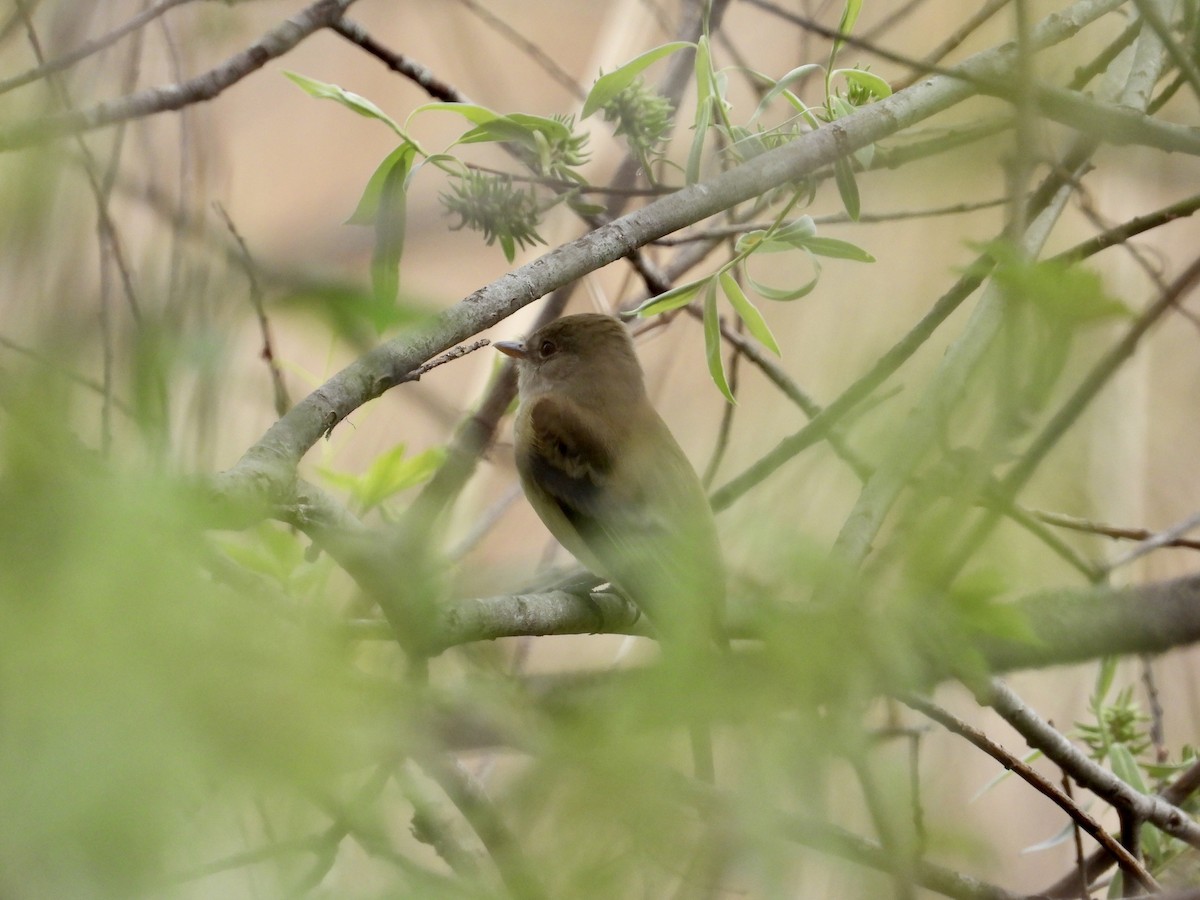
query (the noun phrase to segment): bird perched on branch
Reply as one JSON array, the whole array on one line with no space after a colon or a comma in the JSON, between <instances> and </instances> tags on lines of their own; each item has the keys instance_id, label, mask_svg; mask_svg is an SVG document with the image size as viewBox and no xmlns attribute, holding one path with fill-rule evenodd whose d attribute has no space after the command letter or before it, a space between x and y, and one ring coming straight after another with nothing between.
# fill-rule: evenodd
<instances>
[{"instance_id":1,"label":"bird perched on branch","mask_svg":"<svg viewBox=\"0 0 1200 900\"><path fill-rule=\"evenodd\" d=\"M498 341L494 347L517 360L519 403L514 429L516 463L525 495L549 531L583 564L627 595L650 620L669 655L695 652L693 659L711 658L711 649L724 641L721 631L725 576L712 512L695 470L646 395L643 374L626 328L616 318L595 314L567 316L547 324L522 341ZM697 760L698 773L712 764Z\"/></svg>"}]
</instances>

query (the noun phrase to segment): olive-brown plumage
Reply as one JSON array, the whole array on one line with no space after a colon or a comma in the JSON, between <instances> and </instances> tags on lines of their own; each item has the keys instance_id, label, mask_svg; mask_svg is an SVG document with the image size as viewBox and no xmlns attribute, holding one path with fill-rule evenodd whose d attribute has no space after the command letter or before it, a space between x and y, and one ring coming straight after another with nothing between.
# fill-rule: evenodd
<instances>
[{"instance_id":1,"label":"olive-brown plumage","mask_svg":"<svg viewBox=\"0 0 1200 900\"><path fill-rule=\"evenodd\" d=\"M713 516L695 471L647 396L641 370L627 329L613 317L594 314L567 316L539 329L522 342L497 342L496 348L517 359L520 402L515 425L516 463L527 499L554 536L586 566L613 583L634 600L665 639L695 648L711 646L718 639L725 582Z\"/></svg>"}]
</instances>

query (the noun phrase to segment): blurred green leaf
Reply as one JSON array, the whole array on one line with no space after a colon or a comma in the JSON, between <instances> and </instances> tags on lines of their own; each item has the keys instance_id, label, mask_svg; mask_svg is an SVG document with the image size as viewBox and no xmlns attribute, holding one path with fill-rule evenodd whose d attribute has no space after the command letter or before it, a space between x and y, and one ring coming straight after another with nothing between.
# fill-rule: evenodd
<instances>
[{"instance_id":1,"label":"blurred green leaf","mask_svg":"<svg viewBox=\"0 0 1200 900\"><path fill-rule=\"evenodd\" d=\"M332 282L313 282L295 285L276 302L280 309L306 312L317 316L340 338L352 346L365 351L376 344L380 335L392 329L426 320L431 314L429 310L412 301L395 302L380 298L372 291L367 291L356 285Z\"/></svg>"},{"instance_id":2,"label":"blurred green leaf","mask_svg":"<svg viewBox=\"0 0 1200 900\"><path fill-rule=\"evenodd\" d=\"M677 51L696 46L689 42L676 41L668 43L652 49L640 55L612 72L602 75L592 87L585 100L580 117L586 119L609 102L628 86L647 68L655 62Z\"/></svg>"},{"instance_id":3,"label":"blurred green leaf","mask_svg":"<svg viewBox=\"0 0 1200 900\"><path fill-rule=\"evenodd\" d=\"M775 99L782 95L795 107L804 111L808 109L805 105L788 90L792 84L821 69L820 64L810 63L795 68L784 75L764 94L757 107L750 119L750 123L757 121Z\"/></svg>"},{"instance_id":4,"label":"blurred green leaf","mask_svg":"<svg viewBox=\"0 0 1200 900\"><path fill-rule=\"evenodd\" d=\"M352 215L346 220L346 224L361 225L374 225L379 211L381 196L388 181L398 169L402 173L402 177L406 179L411 171L417 147L405 140L383 160L373 173Z\"/></svg>"},{"instance_id":5,"label":"blurred green leaf","mask_svg":"<svg viewBox=\"0 0 1200 900\"><path fill-rule=\"evenodd\" d=\"M766 285L755 279L747 272L746 279L756 292L766 299L779 302L789 302L807 296L816 286L820 277L821 268L818 262L809 254L809 259L813 266L814 272L812 279L795 288L777 288Z\"/></svg>"},{"instance_id":6,"label":"blurred green leaf","mask_svg":"<svg viewBox=\"0 0 1200 900\"><path fill-rule=\"evenodd\" d=\"M335 84L323 82L286 70L283 74L310 95L318 98L332 100L362 116L382 121L403 137L402 129L393 119L371 101L355 93L346 90Z\"/></svg>"},{"instance_id":7,"label":"blurred green leaf","mask_svg":"<svg viewBox=\"0 0 1200 900\"><path fill-rule=\"evenodd\" d=\"M716 282L710 278L704 299L704 329L707 363L713 381L730 403L736 403L727 381L724 369L719 317L716 300Z\"/></svg>"},{"instance_id":8,"label":"blurred green leaf","mask_svg":"<svg viewBox=\"0 0 1200 900\"><path fill-rule=\"evenodd\" d=\"M837 30L843 35L847 35L852 32L862 6L862 0L846 0ZM839 36L833 40L830 56L830 69L838 53L845 42L845 38Z\"/></svg>"},{"instance_id":9,"label":"blurred green leaf","mask_svg":"<svg viewBox=\"0 0 1200 900\"><path fill-rule=\"evenodd\" d=\"M366 512L378 506L401 491L428 480L445 460L445 448L439 447L430 449L410 457L406 455L406 445L400 444L376 457L362 475L342 473L326 468L320 470L323 477L331 483L350 492L360 510Z\"/></svg>"},{"instance_id":10,"label":"blurred green leaf","mask_svg":"<svg viewBox=\"0 0 1200 900\"><path fill-rule=\"evenodd\" d=\"M867 263L875 262L875 258L860 247L848 242L837 239L824 237L810 237L796 243L815 254L830 258L835 258Z\"/></svg>"},{"instance_id":11,"label":"blurred green leaf","mask_svg":"<svg viewBox=\"0 0 1200 900\"><path fill-rule=\"evenodd\" d=\"M382 306L395 305L399 290L399 271L404 246L407 206L406 183L414 149L410 149L406 159L403 154L390 169L380 185L375 216L375 242L371 264L371 271L373 291L376 301Z\"/></svg>"},{"instance_id":12,"label":"blurred green leaf","mask_svg":"<svg viewBox=\"0 0 1200 900\"><path fill-rule=\"evenodd\" d=\"M370 759L368 748L382 737L371 723L383 708L354 672L335 617L310 610L303 616L260 593L214 577L207 568L214 554L205 535L207 508L192 492L165 479L107 470L100 460L65 468L71 435L39 431L40 458L13 454L28 422L8 418L0 453L0 797L0 848L6 897L128 897L156 894L182 860L192 867L222 852L221 809L244 807L269 795L323 796L337 791L340 779ZM293 551L275 545L266 555L289 558Z\"/></svg>"}]
</instances>

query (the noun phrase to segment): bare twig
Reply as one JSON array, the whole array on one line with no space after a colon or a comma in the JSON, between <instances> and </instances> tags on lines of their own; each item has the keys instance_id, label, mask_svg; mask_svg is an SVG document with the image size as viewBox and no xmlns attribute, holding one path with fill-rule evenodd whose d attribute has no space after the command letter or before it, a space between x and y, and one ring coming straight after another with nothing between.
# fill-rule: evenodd
<instances>
[{"instance_id":1,"label":"bare twig","mask_svg":"<svg viewBox=\"0 0 1200 900\"><path fill-rule=\"evenodd\" d=\"M115 29L100 37L87 41L75 50L51 60L39 60L39 65L33 69L16 76L0 80L0 94L4 93L64 70L84 59L110 46L129 34L140 29L169 10L193 0L161 0L158 3L143 10Z\"/></svg>"},{"instance_id":2,"label":"bare twig","mask_svg":"<svg viewBox=\"0 0 1200 900\"><path fill-rule=\"evenodd\" d=\"M312 5L269 31L248 48L236 54L219 66L179 84L149 89L79 111L71 111L16 123L0 130L0 152L22 148L58 137L82 133L101 127L174 110L215 98L226 89L273 60L284 55L312 34L335 23L355 0L317 0Z\"/></svg>"},{"instance_id":3,"label":"bare twig","mask_svg":"<svg viewBox=\"0 0 1200 900\"><path fill-rule=\"evenodd\" d=\"M1157 796L1143 794L1090 759L1059 732L1041 718L1000 680L994 678L980 695L980 702L992 707L1024 737L1031 747L1041 750L1046 756L1071 774L1076 781L1118 809L1130 813L1194 847L1200 847L1200 826L1178 807Z\"/></svg>"},{"instance_id":4,"label":"bare twig","mask_svg":"<svg viewBox=\"0 0 1200 900\"><path fill-rule=\"evenodd\" d=\"M474 0L457 0L489 27L527 56L578 100L582 100L587 94L576 80L543 50L502 19Z\"/></svg>"},{"instance_id":5,"label":"bare twig","mask_svg":"<svg viewBox=\"0 0 1200 900\"><path fill-rule=\"evenodd\" d=\"M1087 886L1113 865L1113 858L1105 849L1099 849L1091 854L1085 862L1082 874L1077 870L1069 873L1053 885L1039 893L1048 897L1063 898L1078 896L1081 891L1086 892ZM1168 802L1178 806L1186 802L1200 787L1200 761L1195 761L1164 789L1158 795Z\"/></svg>"},{"instance_id":6,"label":"bare twig","mask_svg":"<svg viewBox=\"0 0 1200 900\"><path fill-rule=\"evenodd\" d=\"M1121 540L1144 541L1153 537L1155 532L1142 528L1131 528L1119 527L1058 513L1037 510L1034 514L1042 521L1050 525ZM1200 550L1200 540L1181 538L1175 538L1162 546L1179 547Z\"/></svg>"},{"instance_id":7,"label":"bare twig","mask_svg":"<svg viewBox=\"0 0 1200 900\"><path fill-rule=\"evenodd\" d=\"M989 738L981 731L971 726L925 698L914 695L902 695L899 699L907 705L940 724L949 731L962 737L1000 763L1005 769L1013 772L1037 791L1060 807L1076 825L1113 854L1121 866L1133 879L1149 890L1158 890L1158 884L1137 858L1132 855L1093 818L1061 790L1026 763Z\"/></svg>"},{"instance_id":8,"label":"bare twig","mask_svg":"<svg viewBox=\"0 0 1200 900\"><path fill-rule=\"evenodd\" d=\"M240 251L243 267L248 281L250 298L258 321L262 342L261 356L268 368L272 383L275 410L278 416L283 416L292 405L281 370L275 355L271 337L270 324L265 311L262 288L259 283L254 263L246 243L223 205L218 202L213 205L221 217Z\"/></svg>"}]
</instances>

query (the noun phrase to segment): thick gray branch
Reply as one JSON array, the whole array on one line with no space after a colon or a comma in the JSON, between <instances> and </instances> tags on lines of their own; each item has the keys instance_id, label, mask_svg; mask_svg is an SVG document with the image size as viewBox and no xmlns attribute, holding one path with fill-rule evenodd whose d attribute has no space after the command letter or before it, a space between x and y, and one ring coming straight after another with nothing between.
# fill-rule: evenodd
<instances>
[{"instance_id":1,"label":"thick gray branch","mask_svg":"<svg viewBox=\"0 0 1200 900\"><path fill-rule=\"evenodd\" d=\"M1035 640L982 639L978 647L993 673L1082 662L1109 655L1154 654L1200 642L1200 573L1175 580L1121 588L1079 588L1031 595L1013 603L1029 624ZM455 601L442 610L437 642L444 647L481 640L520 635L542 635L597 632L640 633L635 610L613 594L594 594L589 598L561 590ZM733 638L755 638L745 621L763 617L740 615L736 605L730 612L730 627ZM878 621L868 621L863 627L885 627ZM935 677L949 677L949 672L935 672Z\"/></svg>"}]
</instances>

